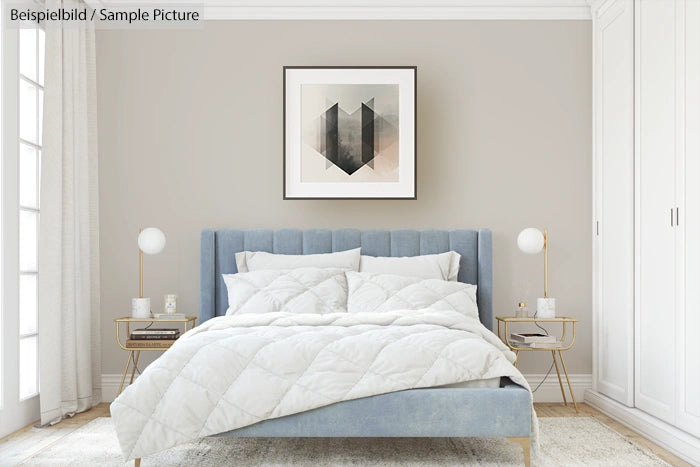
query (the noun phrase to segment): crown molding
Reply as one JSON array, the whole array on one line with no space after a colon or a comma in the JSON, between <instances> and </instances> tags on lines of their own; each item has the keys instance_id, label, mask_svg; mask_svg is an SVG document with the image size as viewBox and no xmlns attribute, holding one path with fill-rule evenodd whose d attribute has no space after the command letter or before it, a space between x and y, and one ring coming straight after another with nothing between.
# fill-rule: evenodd
<instances>
[{"instance_id":1,"label":"crown molding","mask_svg":"<svg viewBox=\"0 0 700 467\"><path fill-rule=\"evenodd\" d=\"M608 8L614 4L616 0L589 0L591 10L591 14L592 18L601 16Z\"/></svg>"},{"instance_id":2,"label":"crown molding","mask_svg":"<svg viewBox=\"0 0 700 467\"><path fill-rule=\"evenodd\" d=\"M181 0L169 1L155 0L149 1L127 0L85 0L89 6L96 9L105 7L168 6L180 5L203 8L203 19L208 20L591 20L591 0L325 0L205 0L200 2Z\"/></svg>"}]
</instances>

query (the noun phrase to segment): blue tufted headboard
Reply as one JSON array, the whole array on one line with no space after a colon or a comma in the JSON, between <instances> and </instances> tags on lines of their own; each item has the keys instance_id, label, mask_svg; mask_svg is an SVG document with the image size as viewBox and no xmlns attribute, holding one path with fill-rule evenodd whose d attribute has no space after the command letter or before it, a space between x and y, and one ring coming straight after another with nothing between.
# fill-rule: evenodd
<instances>
[{"instance_id":1,"label":"blue tufted headboard","mask_svg":"<svg viewBox=\"0 0 700 467\"><path fill-rule=\"evenodd\" d=\"M462 255L458 281L477 285L477 299L481 322L489 329L493 330L492 297L492 237L490 229L470 230L368 230L346 229L334 230L318 229L304 230L292 229L270 230L265 229L245 230L216 230L206 229L201 232L200 323L213 317L224 315L228 307L227 293L222 274L237 273L235 253L241 251L265 251L280 254L305 254L328 253L362 247L362 254L374 256L412 256L441 253L453 250Z\"/></svg>"}]
</instances>

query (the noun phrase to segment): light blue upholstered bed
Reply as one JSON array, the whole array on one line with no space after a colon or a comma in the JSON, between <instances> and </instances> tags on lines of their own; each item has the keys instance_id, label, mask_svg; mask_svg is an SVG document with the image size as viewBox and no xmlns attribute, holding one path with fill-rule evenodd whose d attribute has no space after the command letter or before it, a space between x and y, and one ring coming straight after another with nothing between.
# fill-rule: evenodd
<instances>
[{"instance_id":1,"label":"light blue upholstered bed","mask_svg":"<svg viewBox=\"0 0 700 467\"><path fill-rule=\"evenodd\" d=\"M503 378L500 388L433 388L408 390L342 402L293 415L265 421L225 433L220 436L251 437L509 437L523 445L525 464L529 466L529 445L532 411L529 391ZM361 247L363 255L382 256L412 256L457 251L461 256L459 281L478 285L477 298L481 322L489 329L493 330L492 299L492 239L490 230L363 230L351 229L329 230L318 229L308 230L285 229L279 230L206 230L201 232L201 322L225 314L228 304L226 287L221 275L237 273L234 253L241 251L265 251L280 254L310 254L340 251Z\"/></svg>"}]
</instances>

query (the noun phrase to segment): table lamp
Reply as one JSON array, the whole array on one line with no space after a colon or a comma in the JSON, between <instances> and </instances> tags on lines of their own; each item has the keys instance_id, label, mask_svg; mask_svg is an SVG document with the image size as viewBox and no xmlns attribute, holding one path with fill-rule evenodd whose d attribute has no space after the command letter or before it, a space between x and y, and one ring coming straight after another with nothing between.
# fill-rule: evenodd
<instances>
[{"instance_id":1,"label":"table lamp","mask_svg":"<svg viewBox=\"0 0 700 467\"><path fill-rule=\"evenodd\" d=\"M517 243L520 250L527 254L536 254L544 249L544 298L537 298L537 308L535 317L540 318L555 318L555 299L548 296L548 234L546 229L542 232L535 228L526 228L520 232L517 239Z\"/></svg>"},{"instance_id":2,"label":"table lamp","mask_svg":"<svg viewBox=\"0 0 700 467\"><path fill-rule=\"evenodd\" d=\"M132 300L132 317L137 318L149 318L151 314L150 309L150 298L143 298L143 253L150 255L154 255L159 253L165 248L166 240L164 233L159 228L150 227L144 229L140 229L138 238L139 254L139 298Z\"/></svg>"}]
</instances>

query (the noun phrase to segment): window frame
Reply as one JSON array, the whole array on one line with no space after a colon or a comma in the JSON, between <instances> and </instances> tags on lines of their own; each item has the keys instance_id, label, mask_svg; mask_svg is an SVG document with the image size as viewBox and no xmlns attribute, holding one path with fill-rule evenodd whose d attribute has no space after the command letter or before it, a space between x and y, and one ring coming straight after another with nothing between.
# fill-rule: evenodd
<instances>
[{"instance_id":1,"label":"window frame","mask_svg":"<svg viewBox=\"0 0 700 467\"><path fill-rule=\"evenodd\" d=\"M20 67L19 62L20 54L19 29L7 27L0 17L0 52L2 56L0 106L0 149L2 153L0 164L0 257L2 264L0 271L0 438L36 420L40 412L39 399L38 358L37 363L37 393L20 398L20 317L19 288L20 274L19 253L20 177L19 168L20 146L19 129L20 107L19 103ZM36 153L37 159L37 192L40 192L40 155ZM37 98L37 120L42 114L39 109L40 104ZM41 51L37 45L37 55Z\"/></svg>"},{"instance_id":2,"label":"window frame","mask_svg":"<svg viewBox=\"0 0 700 467\"><path fill-rule=\"evenodd\" d=\"M32 29L35 35L34 42L34 73L36 80L22 74L19 64L21 60L21 36L18 29L18 55L17 60L18 92L21 82L31 86L36 90L35 109L34 108L36 143L21 137L21 107L18 105L17 161L17 181L18 198L17 203L18 217L25 211L36 216L34 251L37 259L36 268L23 269L20 255L22 238L19 238L18 249L18 305L17 309L18 321L18 361L22 362L22 342L34 338L36 339L35 363L35 373L34 378L35 392L22 394L22 367L19 368L19 393L20 401L39 395L39 373L38 350L39 329L38 320L38 290L40 278L38 259L40 218L41 208L40 185L41 157L43 149L43 138L41 133L43 126L43 114L42 110L44 90L40 52L46 48L40 47L41 27L37 25ZM22 157L20 149L22 144L34 149L35 165L35 192L36 202L35 206L22 205L20 197L22 183L20 170L21 166L19 158ZM34 299L36 306L35 315L36 326L33 332L22 333L21 325L23 311L19 284L21 276L32 276L36 278L36 287ZM18 230L22 227L18 218ZM18 103L22 96L18 96Z\"/></svg>"}]
</instances>

